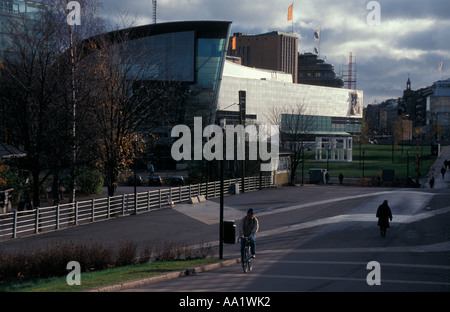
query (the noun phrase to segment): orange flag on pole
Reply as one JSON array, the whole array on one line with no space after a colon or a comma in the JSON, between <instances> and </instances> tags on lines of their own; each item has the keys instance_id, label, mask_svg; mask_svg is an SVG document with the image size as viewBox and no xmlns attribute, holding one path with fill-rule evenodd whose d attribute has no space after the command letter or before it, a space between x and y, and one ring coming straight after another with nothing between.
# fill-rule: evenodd
<instances>
[{"instance_id":1,"label":"orange flag on pole","mask_svg":"<svg viewBox=\"0 0 450 312\"><path fill-rule=\"evenodd\" d=\"M293 5L292 3L290 7L289 5L288 11L287 20L290 21L293 19Z\"/></svg>"}]
</instances>

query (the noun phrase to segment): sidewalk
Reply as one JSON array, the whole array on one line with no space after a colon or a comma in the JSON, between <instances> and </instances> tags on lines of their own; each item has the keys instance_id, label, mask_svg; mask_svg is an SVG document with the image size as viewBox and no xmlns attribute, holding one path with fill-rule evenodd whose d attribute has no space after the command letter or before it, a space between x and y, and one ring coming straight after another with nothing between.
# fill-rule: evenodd
<instances>
[{"instance_id":1,"label":"sidewalk","mask_svg":"<svg viewBox=\"0 0 450 312\"><path fill-rule=\"evenodd\" d=\"M427 176L422 185L423 188L430 188L429 181L433 175L435 179L435 183L433 189L450 189L450 171L448 168L443 178L441 172L441 168L443 168L445 159L450 161L450 146L443 146L440 155L437 159L434 165L430 170Z\"/></svg>"}]
</instances>

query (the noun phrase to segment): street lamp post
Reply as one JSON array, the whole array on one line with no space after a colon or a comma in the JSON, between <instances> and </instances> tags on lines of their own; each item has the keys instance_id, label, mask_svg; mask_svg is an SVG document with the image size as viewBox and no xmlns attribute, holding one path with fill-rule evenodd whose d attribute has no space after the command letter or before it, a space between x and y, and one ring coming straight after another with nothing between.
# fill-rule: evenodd
<instances>
[{"instance_id":1,"label":"street lamp post","mask_svg":"<svg viewBox=\"0 0 450 312\"><path fill-rule=\"evenodd\" d=\"M365 176L364 168L365 170L365 150L363 150L362 153L362 176L363 180Z\"/></svg>"},{"instance_id":2,"label":"street lamp post","mask_svg":"<svg viewBox=\"0 0 450 312\"><path fill-rule=\"evenodd\" d=\"M223 259L223 249L224 227L223 221L224 215L224 167L225 163L224 158L223 156L220 162L221 163L220 170L220 217L219 228L220 226L219 235L219 259ZM220 124L221 127L224 135L223 136L223 146L225 146L225 137L226 119L221 119Z\"/></svg>"},{"instance_id":3,"label":"street lamp post","mask_svg":"<svg viewBox=\"0 0 450 312\"><path fill-rule=\"evenodd\" d=\"M329 166L330 150L330 142L328 142L327 149L327 173L329 170Z\"/></svg>"},{"instance_id":4,"label":"street lamp post","mask_svg":"<svg viewBox=\"0 0 450 312\"><path fill-rule=\"evenodd\" d=\"M301 145L302 143L302 179L301 186L304 186L304 163L305 159L304 150L304 146L303 139Z\"/></svg>"},{"instance_id":5,"label":"street lamp post","mask_svg":"<svg viewBox=\"0 0 450 312\"><path fill-rule=\"evenodd\" d=\"M409 161L410 151L407 151L407 173L406 177L408 181L409 175Z\"/></svg>"},{"instance_id":6,"label":"street lamp post","mask_svg":"<svg viewBox=\"0 0 450 312\"><path fill-rule=\"evenodd\" d=\"M135 134L134 149L134 154L135 152L134 159L134 210L133 214L137 214L137 134Z\"/></svg>"}]
</instances>

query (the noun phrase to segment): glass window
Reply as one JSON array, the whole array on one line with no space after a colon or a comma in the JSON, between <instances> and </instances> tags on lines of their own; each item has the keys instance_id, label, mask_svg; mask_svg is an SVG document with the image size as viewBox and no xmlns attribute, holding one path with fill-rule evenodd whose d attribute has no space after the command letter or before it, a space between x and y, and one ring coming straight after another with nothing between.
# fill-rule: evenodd
<instances>
[{"instance_id":1,"label":"glass window","mask_svg":"<svg viewBox=\"0 0 450 312\"><path fill-rule=\"evenodd\" d=\"M189 109L186 113L186 119L191 121L194 116L207 116L213 120L214 120L214 112L216 108L218 95L221 79L226 50L226 44L227 40L224 38L220 39L214 38L199 38L197 42L196 78L196 84L190 86L191 94L194 95L190 97L188 105ZM203 120L207 123L210 123L210 120Z\"/></svg>"},{"instance_id":2,"label":"glass window","mask_svg":"<svg viewBox=\"0 0 450 312\"><path fill-rule=\"evenodd\" d=\"M194 70L195 58L195 35L192 30L187 32L182 32L157 35L138 39L125 43L128 45L127 50L131 54L129 59L133 64L135 74L150 80L167 81L179 81L194 82L195 78ZM142 68L147 68L146 72L142 74ZM122 61L127 62L127 60Z\"/></svg>"}]
</instances>

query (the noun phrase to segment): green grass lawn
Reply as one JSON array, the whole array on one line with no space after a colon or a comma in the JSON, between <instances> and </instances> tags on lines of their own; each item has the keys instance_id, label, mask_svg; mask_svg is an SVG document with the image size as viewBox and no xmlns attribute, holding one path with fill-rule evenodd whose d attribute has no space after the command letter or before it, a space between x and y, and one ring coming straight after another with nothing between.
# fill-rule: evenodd
<instances>
[{"instance_id":1,"label":"green grass lawn","mask_svg":"<svg viewBox=\"0 0 450 312\"><path fill-rule=\"evenodd\" d=\"M401 179L409 176L414 178L416 174L417 153L420 155L420 170L422 177L427 175L436 158L431 156L431 146L405 146L398 145L393 152L392 145L386 145L366 144L361 146L357 145L353 146L353 162L328 162L328 167L331 177L337 177L341 171L345 178L362 178L364 168L364 177L367 178L375 177L382 174L382 169L390 169L395 170L396 177ZM327 161L315 161L315 151L309 151L305 153L304 177L308 176L310 168L327 168ZM297 169L297 176L301 176L301 164ZM409 173L407 173L408 167L408 150L409 152Z\"/></svg>"},{"instance_id":2,"label":"green grass lawn","mask_svg":"<svg viewBox=\"0 0 450 312\"><path fill-rule=\"evenodd\" d=\"M177 271L217 262L219 259L209 258L201 258L203 259L182 260L150 262L145 264L134 265L115 268L93 272L85 272L81 273L81 286L69 286L66 280L66 276L53 278L32 280L0 285L0 292L74 292L92 289L94 288L151 276Z\"/></svg>"}]
</instances>

